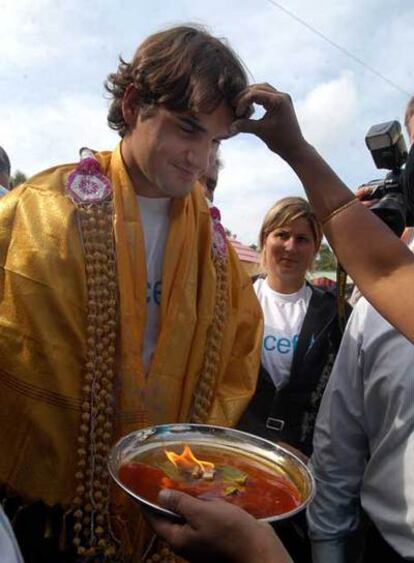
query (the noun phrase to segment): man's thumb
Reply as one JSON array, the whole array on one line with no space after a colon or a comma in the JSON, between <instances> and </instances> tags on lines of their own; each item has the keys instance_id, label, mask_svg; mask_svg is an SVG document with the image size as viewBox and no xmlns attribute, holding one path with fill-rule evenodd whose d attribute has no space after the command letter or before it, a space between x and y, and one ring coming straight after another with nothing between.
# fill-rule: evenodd
<instances>
[{"instance_id":1,"label":"man's thumb","mask_svg":"<svg viewBox=\"0 0 414 563\"><path fill-rule=\"evenodd\" d=\"M177 514L182 516L186 519L191 517L197 510L194 504L196 504L200 501L185 493L170 489L164 489L159 492L158 499L159 503L165 508Z\"/></svg>"},{"instance_id":2,"label":"man's thumb","mask_svg":"<svg viewBox=\"0 0 414 563\"><path fill-rule=\"evenodd\" d=\"M258 128L258 121L250 119L242 118L244 119L239 119L233 122L230 128L231 134L244 133L256 133Z\"/></svg>"}]
</instances>

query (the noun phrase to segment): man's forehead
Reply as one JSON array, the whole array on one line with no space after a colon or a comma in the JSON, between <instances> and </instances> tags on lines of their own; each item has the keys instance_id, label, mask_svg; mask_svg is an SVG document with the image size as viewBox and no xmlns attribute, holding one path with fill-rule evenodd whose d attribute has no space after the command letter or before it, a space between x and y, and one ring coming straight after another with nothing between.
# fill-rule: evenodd
<instances>
[{"instance_id":1,"label":"man's forehead","mask_svg":"<svg viewBox=\"0 0 414 563\"><path fill-rule=\"evenodd\" d=\"M210 113L193 111L181 112L176 114L178 117L191 123L198 128L206 132L214 134L222 140L228 139L233 136L230 132L230 127L232 123L236 118L233 109L227 104L223 103Z\"/></svg>"}]
</instances>

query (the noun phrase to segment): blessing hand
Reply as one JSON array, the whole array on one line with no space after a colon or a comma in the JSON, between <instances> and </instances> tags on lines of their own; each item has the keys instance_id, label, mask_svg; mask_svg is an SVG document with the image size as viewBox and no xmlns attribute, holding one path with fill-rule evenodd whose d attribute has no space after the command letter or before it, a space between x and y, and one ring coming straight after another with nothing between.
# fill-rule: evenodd
<instances>
[{"instance_id":1,"label":"blessing hand","mask_svg":"<svg viewBox=\"0 0 414 563\"><path fill-rule=\"evenodd\" d=\"M236 98L236 116L244 116L252 104L258 104L266 110L263 117L257 120L243 117L233 122L231 130L235 133L242 132L254 134L264 141L270 150L278 154L289 163L295 157L298 150L308 146L302 134L290 96L285 93L279 91L267 83L251 85Z\"/></svg>"},{"instance_id":2,"label":"blessing hand","mask_svg":"<svg viewBox=\"0 0 414 563\"><path fill-rule=\"evenodd\" d=\"M185 520L185 524L177 524L167 519L147 515L149 521L156 534L166 541L177 554L197 563L216 561L231 563L286 563L290 561L289 557L280 541L269 525L257 521L245 511L224 501L219 500L209 501L200 500L181 492L165 489L159 494L159 501L162 506L182 516Z\"/></svg>"}]
</instances>

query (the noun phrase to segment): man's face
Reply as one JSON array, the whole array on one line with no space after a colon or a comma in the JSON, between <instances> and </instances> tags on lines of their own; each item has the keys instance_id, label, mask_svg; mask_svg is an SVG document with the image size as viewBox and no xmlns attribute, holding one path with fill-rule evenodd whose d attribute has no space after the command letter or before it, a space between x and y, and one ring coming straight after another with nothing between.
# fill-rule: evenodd
<instances>
[{"instance_id":1,"label":"man's face","mask_svg":"<svg viewBox=\"0 0 414 563\"><path fill-rule=\"evenodd\" d=\"M408 133L409 135L409 140L411 146L414 142L414 113L409 120L407 126Z\"/></svg>"},{"instance_id":2,"label":"man's face","mask_svg":"<svg viewBox=\"0 0 414 563\"><path fill-rule=\"evenodd\" d=\"M0 173L0 185L6 189L9 190L10 188L10 183L9 181L10 179L8 174L1 172Z\"/></svg>"},{"instance_id":3,"label":"man's face","mask_svg":"<svg viewBox=\"0 0 414 563\"><path fill-rule=\"evenodd\" d=\"M212 203L214 199L214 192L217 185L218 179L218 170L217 159L215 158L213 162L209 166L205 173L200 179L200 181L204 188L205 197Z\"/></svg>"},{"instance_id":4,"label":"man's face","mask_svg":"<svg viewBox=\"0 0 414 563\"><path fill-rule=\"evenodd\" d=\"M130 126L130 132L122 142L122 155L137 194L149 197L184 197L190 192L195 181L201 177L207 169L211 155L221 140L229 136L229 129L234 117L233 111L227 104L223 103L210 114L203 113L173 112L158 106L148 117L142 117L139 112L134 118L134 125Z\"/></svg>"}]
</instances>

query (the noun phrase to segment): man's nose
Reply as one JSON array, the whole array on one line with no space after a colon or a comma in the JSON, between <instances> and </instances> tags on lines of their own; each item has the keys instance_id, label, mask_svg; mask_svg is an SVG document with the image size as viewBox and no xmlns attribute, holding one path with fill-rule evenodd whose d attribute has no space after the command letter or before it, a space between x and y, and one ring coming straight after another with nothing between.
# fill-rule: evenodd
<instances>
[{"instance_id":1,"label":"man's nose","mask_svg":"<svg viewBox=\"0 0 414 563\"><path fill-rule=\"evenodd\" d=\"M195 169L201 174L205 173L208 167L209 160L210 156L210 148L203 143L197 143L192 146L189 150L187 154L187 159L190 165Z\"/></svg>"}]
</instances>

